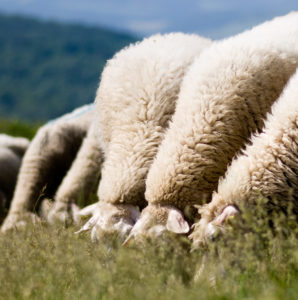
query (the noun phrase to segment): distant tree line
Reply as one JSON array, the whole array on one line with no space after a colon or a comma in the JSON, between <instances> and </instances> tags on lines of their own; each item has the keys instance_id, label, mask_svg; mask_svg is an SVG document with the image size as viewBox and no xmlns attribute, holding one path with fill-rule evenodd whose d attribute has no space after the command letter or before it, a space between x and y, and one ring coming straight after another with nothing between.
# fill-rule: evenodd
<instances>
[{"instance_id":1,"label":"distant tree line","mask_svg":"<svg viewBox=\"0 0 298 300\"><path fill-rule=\"evenodd\" d=\"M67 112L80 105L93 101L101 72L107 60L112 57L115 52L132 42L136 41L135 37L105 29L80 25L73 25L48 22L17 16L0 15L0 118L13 118L32 122L49 120Z\"/></svg>"}]
</instances>

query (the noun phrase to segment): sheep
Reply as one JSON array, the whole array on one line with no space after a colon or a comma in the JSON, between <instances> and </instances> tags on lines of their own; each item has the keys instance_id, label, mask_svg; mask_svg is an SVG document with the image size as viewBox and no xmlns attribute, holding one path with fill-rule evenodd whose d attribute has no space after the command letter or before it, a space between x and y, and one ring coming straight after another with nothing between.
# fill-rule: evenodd
<instances>
[{"instance_id":1,"label":"sheep","mask_svg":"<svg viewBox=\"0 0 298 300\"><path fill-rule=\"evenodd\" d=\"M21 137L15 137L7 135L2 133L1 135L0 133L0 147L2 148L6 148L11 150L19 156L22 157L24 154L29 145L29 141L27 138Z\"/></svg>"},{"instance_id":2,"label":"sheep","mask_svg":"<svg viewBox=\"0 0 298 300\"><path fill-rule=\"evenodd\" d=\"M94 105L92 104L79 108L68 114L49 122L40 128L33 139L24 156L20 170L12 202L7 216L0 231L4 232L19 225L25 224L24 220L29 216L35 218L34 211L38 211L38 209L41 198L52 197L65 174L70 167L90 126L93 119L94 111ZM73 199L77 190L76 188L73 194ZM67 200L71 198L70 195Z\"/></svg>"},{"instance_id":3,"label":"sheep","mask_svg":"<svg viewBox=\"0 0 298 300\"><path fill-rule=\"evenodd\" d=\"M201 204L210 201L212 191L216 189L219 177L223 175L233 157L244 145L252 133L262 129L266 114L279 96L288 80L295 71L298 64L298 13L295 12L285 16L276 18L235 36L222 41L215 42L202 53L195 61L184 78L178 100L175 113L148 174L146 181L145 197L149 204L143 211L141 216L131 233L129 238L146 235L153 226L158 226L158 233L170 229L176 233L185 233L189 232L189 227L183 215L183 211L189 206Z\"/></svg>"},{"instance_id":4,"label":"sheep","mask_svg":"<svg viewBox=\"0 0 298 300\"><path fill-rule=\"evenodd\" d=\"M97 205L92 213L93 217L81 230L93 228L92 236L101 235L100 231L117 231L124 237L134 223L137 213L136 206L143 207L144 203L145 179L149 168L164 134L165 129L174 111L183 76L195 57L199 55L203 49L210 45L211 40L194 35L188 35L180 33L173 33L165 35L155 35L120 51L107 64L102 74L100 85L97 92L96 99L97 125L99 129L103 146L105 160L102 167L101 179L97 195L101 202ZM114 205L113 221L109 219L110 214L102 212L111 210L111 205ZM126 214L123 218L123 212L126 208ZM111 224L108 227L100 224ZM119 216L116 212L119 207Z\"/></svg>"},{"instance_id":5,"label":"sheep","mask_svg":"<svg viewBox=\"0 0 298 300\"><path fill-rule=\"evenodd\" d=\"M197 247L207 239L215 235L218 230L223 230L224 224L228 217L237 214L238 208L248 204L254 205L261 195L269 199L269 203L273 200L280 209L286 209L291 200L294 205L294 212L298 212L297 200L298 190L298 69L291 79L277 102L272 106L272 113L267 116L263 132L252 137L251 144L247 145L244 153L233 160L226 173L224 178L219 181L218 190L212 194L212 201L200 209L201 217L200 221L195 225L195 229L191 236L194 242L194 247Z\"/></svg>"},{"instance_id":6,"label":"sheep","mask_svg":"<svg viewBox=\"0 0 298 300\"><path fill-rule=\"evenodd\" d=\"M90 201L89 197L95 193L98 183L100 175L100 167L103 161L103 156L102 149L99 137L98 138L96 127L91 124L86 137L84 139L81 147L71 167L56 192L53 205L46 217L50 223L62 222L63 223L68 223L72 221L79 224L80 220L79 215L73 215L75 207L73 206L79 195L85 201L83 202ZM72 219L77 216L79 219Z\"/></svg>"},{"instance_id":7,"label":"sheep","mask_svg":"<svg viewBox=\"0 0 298 300\"><path fill-rule=\"evenodd\" d=\"M0 170L1 168L0 177L0 223L1 223L7 212L12 195L16 181L17 176L23 155L27 148L29 144L29 140L25 138L17 137L12 137L5 134L0 134Z\"/></svg>"}]
</instances>

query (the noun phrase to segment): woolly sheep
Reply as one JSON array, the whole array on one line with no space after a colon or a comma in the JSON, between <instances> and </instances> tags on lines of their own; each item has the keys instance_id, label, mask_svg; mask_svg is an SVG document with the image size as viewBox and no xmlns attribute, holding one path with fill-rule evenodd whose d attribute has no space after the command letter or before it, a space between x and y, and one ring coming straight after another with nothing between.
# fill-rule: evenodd
<instances>
[{"instance_id":1,"label":"woolly sheep","mask_svg":"<svg viewBox=\"0 0 298 300\"><path fill-rule=\"evenodd\" d=\"M15 185L17 176L23 155L29 145L29 141L25 138L17 137L12 137L5 134L0 134L0 197L0 223L1 223L8 209L9 205Z\"/></svg>"},{"instance_id":2,"label":"woolly sheep","mask_svg":"<svg viewBox=\"0 0 298 300\"><path fill-rule=\"evenodd\" d=\"M12 202L7 216L0 230L5 231L21 224L24 224L24 219L29 216L34 216L33 211L37 211L40 202L40 198L48 197L52 197L65 174L70 167L90 126L94 113L94 104L84 106L75 110L74 111L48 123L39 129L26 152L21 166ZM73 197L76 191L74 190Z\"/></svg>"},{"instance_id":3,"label":"woolly sheep","mask_svg":"<svg viewBox=\"0 0 298 300\"><path fill-rule=\"evenodd\" d=\"M11 150L19 156L22 157L24 154L29 145L29 140L26 138L20 137L16 137L10 136L6 134L0 134L0 147L2 148L6 148Z\"/></svg>"},{"instance_id":4,"label":"woolly sheep","mask_svg":"<svg viewBox=\"0 0 298 300\"><path fill-rule=\"evenodd\" d=\"M90 201L89 197L96 191L98 184L100 173L100 169L103 159L102 149L96 128L93 123L90 127L87 135L84 139L81 147L72 165L67 174L64 178L56 193L54 198L55 200L52 207L47 216L48 222L53 223L60 222L65 223L70 221L77 216L73 215L74 204L79 196L86 201ZM81 220L77 214L78 219L72 220L78 222Z\"/></svg>"},{"instance_id":5,"label":"woolly sheep","mask_svg":"<svg viewBox=\"0 0 298 300\"><path fill-rule=\"evenodd\" d=\"M168 125L169 120L173 113L183 77L187 69L194 59L205 48L211 44L210 40L194 35L188 35L179 33L164 35L155 35L125 49L116 54L114 58L108 62L103 72L96 98L97 122L101 137L105 159L102 169L101 179L98 191L98 196L101 202L93 212L93 217L81 230L93 228L92 236L100 235L100 231L117 231L124 236L130 229L138 212L134 205L144 206L145 179L149 168L164 134L165 129ZM111 205L115 205L112 211L116 211L119 204L119 217L116 212L113 216L113 221L109 219L110 214L102 211L111 209ZM122 213L126 208L126 217ZM100 224L111 224L106 226Z\"/></svg>"},{"instance_id":6,"label":"woolly sheep","mask_svg":"<svg viewBox=\"0 0 298 300\"><path fill-rule=\"evenodd\" d=\"M264 119L272 104L277 99L291 75L295 72L298 62L298 13L292 13L283 17L279 17L255 27L250 30L231 38L214 43L201 54L195 61L184 78L175 113L154 161L147 176L145 197L149 204L142 214L131 233L130 237L146 234L151 227L157 224L159 233L167 229L179 233L185 233L189 231L188 223L184 220L182 212L188 205L201 204L205 201L210 201L212 191L216 188L219 177L225 173L227 166L234 156L244 145L252 133L259 130L263 127Z\"/></svg>"},{"instance_id":7,"label":"woolly sheep","mask_svg":"<svg viewBox=\"0 0 298 300\"><path fill-rule=\"evenodd\" d=\"M218 187L218 191L213 194L212 201L201 208L201 218L192 235L195 247L214 234L219 228L223 228L226 219L238 211L237 207L243 207L243 204L249 203L253 205L260 195L269 199L269 203L273 198L278 207L286 209L289 201L293 201L296 214L298 210L297 204L298 186L298 69L296 73L292 78L279 99L272 107L272 113L268 115L263 132L253 137L251 143L246 148L244 154L234 159L231 165L228 169L224 178L220 180Z\"/></svg>"}]
</instances>

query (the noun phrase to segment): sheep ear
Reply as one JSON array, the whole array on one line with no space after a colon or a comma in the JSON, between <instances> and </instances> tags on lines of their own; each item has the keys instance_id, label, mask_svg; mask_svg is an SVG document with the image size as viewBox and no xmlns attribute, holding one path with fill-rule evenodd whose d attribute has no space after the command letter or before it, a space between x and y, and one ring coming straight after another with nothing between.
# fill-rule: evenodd
<instances>
[{"instance_id":1,"label":"sheep ear","mask_svg":"<svg viewBox=\"0 0 298 300\"><path fill-rule=\"evenodd\" d=\"M219 225L223 225L224 223L224 222L228 221L228 219L232 218L239 213L238 209L234 206L232 205L228 205L230 206L225 207L221 214L217 216L215 220L214 221L215 224Z\"/></svg>"},{"instance_id":2,"label":"sheep ear","mask_svg":"<svg viewBox=\"0 0 298 300\"><path fill-rule=\"evenodd\" d=\"M181 212L179 212L176 210L171 210L169 213L167 222L166 226L167 230L178 234L188 233L190 229L188 224L185 220Z\"/></svg>"}]
</instances>

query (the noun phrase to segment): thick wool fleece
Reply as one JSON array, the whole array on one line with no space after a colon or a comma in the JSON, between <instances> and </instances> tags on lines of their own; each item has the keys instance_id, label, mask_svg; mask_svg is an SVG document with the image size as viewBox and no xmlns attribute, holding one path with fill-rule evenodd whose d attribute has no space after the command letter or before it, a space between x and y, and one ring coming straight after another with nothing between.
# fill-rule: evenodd
<instances>
[{"instance_id":1,"label":"thick wool fleece","mask_svg":"<svg viewBox=\"0 0 298 300\"><path fill-rule=\"evenodd\" d=\"M298 212L297 202L298 192L298 70L287 86L279 99L272 107L272 113L268 115L264 130L261 134L255 135L252 139L251 144L246 147L244 154L234 159L224 178L220 180L217 192L213 194L212 201L201 209L202 218L196 227L193 237L196 241L205 236L206 226L222 213L225 207L231 205L242 207L247 203L253 205L260 195L269 199L269 206L272 198L274 201L274 206L286 209L288 204L292 199L294 206L294 211Z\"/></svg>"},{"instance_id":2,"label":"thick wool fleece","mask_svg":"<svg viewBox=\"0 0 298 300\"><path fill-rule=\"evenodd\" d=\"M295 71L298 64L298 13L292 13L286 16L274 19L236 36L213 44L198 57L186 75L182 84L176 110L167 132L148 174L146 185L146 199L150 204L169 205L182 209L189 204L201 204L205 201L210 200L212 191L216 188L219 177L223 175L233 157L244 145L252 133L262 129L266 114L279 96L288 80Z\"/></svg>"},{"instance_id":3,"label":"thick wool fleece","mask_svg":"<svg viewBox=\"0 0 298 300\"><path fill-rule=\"evenodd\" d=\"M94 112L93 105L87 105L48 123L39 129L26 152L21 166L13 198L8 215L2 227L2 231L9 229L15 225L16 220L20 219L28 213L37 209L40 198L47 197L52 197L58 186L72 163L93 118Z\"/></svg>"},{"instance_id":4,"label":"thick wool fleece","mask_svg":"<svg viewBox=\"0 0 298 300\"><path fill-rule=\"evenodd\" d=\"M102 137L105 159L102 170L101 179L98 191L98 196L100 200L116 204L122 203L142 205L144 200L145 180L148 170L156 153L170 118L174 111L181 83L186 71L197 55L212 42L208 40L194 35L187 35L179 33L175 33L162 36L158 35L148 38L117 53L113 59L108 62L103 72L96 98L98 128Z\"/></svg>"},{"instance_id":5,"label":"thick wool fleece","mask_svg":"<svg viewBox=\"0 0 298 300\"><path fill-rule=\"evenodd\" d=\"M4 134L0 134L0 224L8 209L9 205L15 185L19 168L21 163L22 157L29 144L28 140L24 138L17 138L9 136Z\"/></svg>"}]
</instances>

